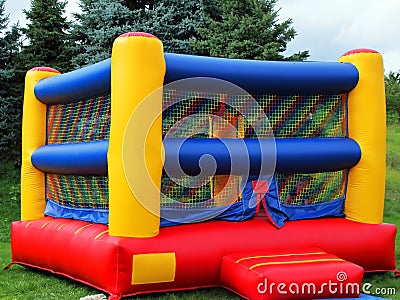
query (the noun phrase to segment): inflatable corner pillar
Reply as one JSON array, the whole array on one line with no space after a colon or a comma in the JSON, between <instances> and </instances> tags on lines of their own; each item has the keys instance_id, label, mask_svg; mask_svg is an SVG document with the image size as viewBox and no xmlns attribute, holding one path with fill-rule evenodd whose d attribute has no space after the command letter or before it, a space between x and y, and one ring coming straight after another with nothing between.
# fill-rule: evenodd
<instances>
[{"instance_id":1,"label":"inflatable corner pillar","mask_svg":"<svg viewBox=\"0 0 400 300\"><path fill-rule=\"evenodd\" d=\"M166 68L161 40L149 34L141 33L127 33L117 38L114 43L111 61L111 124L108 157L109 191L109 229L110 235L132 237L151 237L158 234L160 223L160 188L163 163L162 154L162 89Z\"/></svg>"},{"instance_id":2,"label":"inflatable corner pillar","mask_svg":"<svg viewBox=\"0 0 400 300\"><path fill-rule=\"evenodd\" d=\"M34 94L34 88L37 82L45 78L60 74L57 70L45 67L37 67L28 71L25 78L25 86L23 110L24 111L22 123L22 151L21 174L21 220L34 220L43 217L45 206L45 177L44 173L35 168L32 164L31 159L31 155L37 148L46 144L46 105L40 102Z\"/></svg>"},{"instance_id":3,"label":"inflatable corner pillar","mask_svg":"<svg viewBox=\"0 0 400 300\"><path fill-rule=\"evenodd\" d=\"M386 119L383 62L380 54L374 50L364 49L357 49L346 53L340 59L341 62L349 62L356 66L359 72L359 81L356 87L349 93L348 102L348 129L349 137L354 139L360 145L362 154L360 162L350 170L346 200L345 213L348 219L360 222L372 224L378 224L382 222L383 215L385 188L386 158Z\"/></svg>"}]
</instances>

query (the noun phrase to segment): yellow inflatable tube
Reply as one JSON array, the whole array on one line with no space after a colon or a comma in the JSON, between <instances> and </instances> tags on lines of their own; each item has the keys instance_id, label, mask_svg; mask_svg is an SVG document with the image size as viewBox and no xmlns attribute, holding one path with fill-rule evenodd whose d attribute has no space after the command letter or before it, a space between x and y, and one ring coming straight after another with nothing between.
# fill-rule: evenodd
<instances>
[{"instance_id":1,"label":"yellow inflatable tube","mask_svg":"<svg viewBox=\"0 0 400 300\"><path fill-rule=\"evenodd\" d=\"M383 62L380 54L374 50L364 49L358 49L346 53L340 59L341 62L349 62L356 66L359 72L359 81L356 87L349 93L348 104L348 127L349 137L357 141L361 148L362 154L360 162L350 170L345 207L345 213L348 219L360 222L374 224L378 224L382 222L383 215L385 188L386 156L386 119Z\"/></svg>"},{"instance_id":2,"label":"yellow inflatable tube","mask_svg":"<svg viewBox=\"0 0 400 300\"><path fill-rule=\"evenodd\" d=\"M109 191L109 235L132 237L151 237L158 234L160 222L160 189L163 164L162 157L162 88L166 68L161 41L149 34L143 33L128 33L117 38L114 43L111 61L111 124L108 157ZM130 139L125 139L126 134Z\"/></svg>"},{"instance_id":3,"label":"yellow inflatable tube","mask_svg":"<svg viewBox=\"0 0 400 300\"><path fill-rule=\"evenodd\" d=\"M40 102L36 97L34 93L34 87L39 80L60 74L57 70L45 67L37 67L28 71L25 78L25 85L22 127L22 151L21 174L21 220L34 220L43 217L45 208L45 177L44 173L35 168L31 162L31 154L39 147L45 145L46 141L46 105Z\"/></svg>"}]
</instances>

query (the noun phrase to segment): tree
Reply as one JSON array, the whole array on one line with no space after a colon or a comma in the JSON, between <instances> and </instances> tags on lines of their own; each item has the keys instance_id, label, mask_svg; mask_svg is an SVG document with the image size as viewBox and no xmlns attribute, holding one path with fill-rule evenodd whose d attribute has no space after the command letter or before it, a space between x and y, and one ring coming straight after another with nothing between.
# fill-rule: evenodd
<instances>
[{"instance_id":1,"label":"tree","mask_svg":"<svg viewBox=\"0 0 400 300\"><path fill-rule=\"evenodd\" d=\"M385 76L385 84L386 100L386 104L388 116L391 115L397 115L397 119L400 124L400 71L396 72L398 73L392 72L390 72L389 75Z\"/></svg>"},{"instance_id":2,"label":"tree","mask_svg":"<svg viewBox=\"0 0 400 300\"><path fill-rule=\"evenodd\" d=\"M20 144L21 140L20 136L21 126L22 104L23 73L21 69L16 68L19 57L19 51L21 43L18 25L12 25L11 30L7 30L9 19L5 12L5 0L0 0L0 90L0 160L6 159L16 161L20 155Z\"/></svg>"},{"instance_id":3,"label":"tree","mask_svg":"<svg viewBox=\"0 0 400 300\"><path fill-rule=\"evenodd\" d=\"M143 10L139 9L131 12L128 7L124 5L125 0L81 0L80 5L81 13L73 15L78 22L74 25L71 33L74 37L76 45L74 50L75 54L72 60L74 67L80 67L100 61L110 57L113 41L120 35L129 31L138 31L144 27L138 22L146 17Z\"/></svg>"},{"instance_id":4,"label":"tree","mask_svg":"<svg viewBox=\"0 0 400 300\"><path fill-rule=\"evenodd\" d=\"M80 0L81 13L73 15L78 22L73 26L72 34L75 38L75 54L72 60L75 67L79 67L97 62L110 57L113 41L121 34L131 31L144 31L155 35L163 42L165 51L180 53L194 53L191 42L198 37L197 28L205 25L205 15L215 10L215 0L190 1L170 0L142 1L124 0Z\"/></svg>"},{"instance_id":5,"label":"tree","mask_svg":"<svg viewBox=\"0 0 400 300\"><path fill-rule=\"evenodd\" d=\"M154 8L152 11L148 11L147 24L148 30L163 41L164 49L167 52L191 54L197 54L198 52L193 47L193 42L200 38L196 28L204 27L207 15L214 15L217 10L216 4L214 0L191 1L171 0L159 0L154 3Z\"/></svg>"},{"instance_id":6,"label":"tree","mask_svg":"<svg viewBox=\"0 0 400 300\"><path fill-rule=\"evenodd\" d=\"M142 9L153 9L155 0L154 2L154 0L147 1L149 0L125 0L123 4L131 10Z\"/></svg>"},{"instance_id":7,"label":"tree","mask_svg":"<svg viewBox=\"0 0 400 300\"><path fill-rule=\"evenodd\" d=\"M22 29L27 39L27 45L23 47L23 56L25 64L27 68L45 65L53 67L62 72L70 70L70 56L71 58L70 48L71 48L68 33L70 24L64 15L65 11L66 2L61 2L58 0L31 0L31 5L30 10L24 10L28 22L27 27Z\"/></svg>"},{"instance_id":8,"label":"tree","mask_svg":"<svg viewBox=\"0 0 400 300\"><path fill-rule=\"evenodd\" d=\"M209 17L205 27L199 29L200 40L194 42L194 48L201 53L205 55L234 58L258 59L267 60L305 60L309 55L308 51L303 51L288 57L284 57L283 53L286 49L286 45L296 36L296 32L292 25L292 19L278 23L278 12L275 8L276 0L220 0L221 14L217 18Z\"/></svg>"}]
</instances>

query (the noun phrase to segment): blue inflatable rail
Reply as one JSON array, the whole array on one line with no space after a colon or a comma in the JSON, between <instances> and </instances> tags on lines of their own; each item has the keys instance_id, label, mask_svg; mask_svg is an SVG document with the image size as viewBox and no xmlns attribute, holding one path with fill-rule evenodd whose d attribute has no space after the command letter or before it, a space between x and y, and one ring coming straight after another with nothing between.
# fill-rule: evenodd
<instances>
[{"instance_id":1,"label":"blue inflatable rail","mask_svg":"<svg viewBox=\"0 0 400 300\"><path fill-rule=\"evenodd\" d=\"M165 160L164 167L169 175L177 176L181 175L177 167L179 165L184 173L193 176L197 175L202 171L214 174L253 175L270 174L274 171L281 173L311 173L333 171L348 169L357 164L361 157L361 149L355 141L349 138L306 138L274 139L190 139L167 139L163 140L165 151ZM46 145L39 148L32 154L32 162L34 166L43 172L61 174L90 175L107 175L107 161L108 141L84 142L83 143ZM206 161L200 162L204 157L208 157ZM198 164L202 165L202 170Z\"/></svg>"},{"instance_id":2,"label":"blue inflatable rail","mask_svg":"<svg viewBox=\"0 0 400 300\"><path fill-rule=\"evenodd\" d=\"M231 59L166 53L165 56L167 69L164 82L166 84L182 79L196 77L210 77L228 81L240 87L251 94L309 95L316 94L336 94L347 93L355 87L359 78L358 69L353 65L348 63L330 62L300 62L278 61L268 61L237 59Z\"/></svg>"},{"instance_id":3,"label":"blue inflatable rail","mask_svg":"<svg viewBox=\"0 0 400 300\"><path fill-rule=\"evenodd\" d=\"M73 71L59 75L46 78L41 80L35 85L34 90L35 96L43 103L49 105L54 104L75 102L77 101L94 98L105 95L110 94L111 84L111 63L110 59L107 59L98 63Z\"/></svg>"},{"instance_id":4,"label":"blue inflatable rail","mask_svg":"<svg viewBox=\"0 0 400 300\"><path fill-rule=\"evenodd\" d=\"M32 164L40 170L47 173L60 174L89 175L107 175L107 163L108 141L94 141L92 142L73 143L65 144L58 144L42 146L35 150L31 157Z\"/></svg>"},{"instance_id":5,"label":"blue inflatable rail","mask_svg":"<svg viewBox=\"0 0 400 300\"><path fill-rule=\"evenodd\" d=\"M330 62L279 62L218 58L177 54L165 53L165 59L167 68L164 80L164 85L177 80L196 77L205 77L221 79L233 83L251 94L278 94L283 95L336 94L347 93L356 86L359 76L358 71L354 65L348 63ZM68 103L102 96L110 93L111 85L111 60L107 59L96 64L74 71L40 80L34 88L35 95L42 103L49 104Z\"/></svg>"}]
</instances>

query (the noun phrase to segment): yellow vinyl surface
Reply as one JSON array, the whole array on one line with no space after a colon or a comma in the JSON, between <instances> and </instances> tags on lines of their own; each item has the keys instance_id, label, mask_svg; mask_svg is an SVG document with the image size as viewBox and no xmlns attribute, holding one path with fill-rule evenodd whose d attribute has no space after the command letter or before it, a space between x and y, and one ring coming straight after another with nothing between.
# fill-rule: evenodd
<instances>
[{"instance_id":1,"label":"yellow vinyl surface","mask_svg":"<svg viewBox=\"0 0 400 300\"><path fill-rule=\"evenodd\" d=\"M115 236L140 237L151 237L157 235L159 230L160 196L161 175L163 166L162 155L162 122L161 118L162 106L162 87L166 67L163 52L162 44L156 37L134 36L128 36L118 37L114 43L112 56L111 69L111 122L108 158L110 208L109 213L109 234ZM151 100L147 103L149 94Z\"/></svg>"},{"instance_id":2,"label":"yellow vinyl surface","mask_svg":"<svg viewBox=\"0 0 400 300\"><path fill-rule=\"evenodd\" d=\"M356 87L350 92L348 102L348 123L349 137L354 139L361 146L362 156L360 162L350 170L349 176L347 193L345 205L345 213L348 219L364 223L377 224L382 222L384 204L386 161L386 117L385 106L384 73L382 57L379 53L371 51L372 52L351 53L340 57L340 62L349 62L356 66L359 72L359 81Z\"/></svg>"},{"instance_id":3,"label":"yellow vinyl surface","mask_svg":"<svg viewBox=\"0 0 400 300\"><path fill-rule=\"evenodd\" d=\"M38 81L47 77L58 75L59 73L48 71L41 71L39 67L27 72L25 79L25 84L22 127L22 151L21 174L21 220L34 220L43 217L45 206L45 177L44 173L36 169L31 162L31 154L39 147L45 145L46 141L46 105L40 102L36 97L34 93L34 87Z\"/></svg>"}]
</instances>

